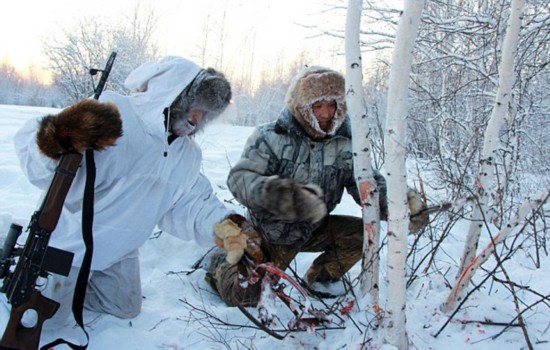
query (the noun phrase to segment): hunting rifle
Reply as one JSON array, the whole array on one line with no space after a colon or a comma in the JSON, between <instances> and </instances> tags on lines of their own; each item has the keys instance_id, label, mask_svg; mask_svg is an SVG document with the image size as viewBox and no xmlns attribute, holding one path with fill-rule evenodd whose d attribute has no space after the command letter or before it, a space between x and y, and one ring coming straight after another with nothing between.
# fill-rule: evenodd
<instances>
[{"instance_id":1,"label":"hunting rifle","mask_svg":"<svg viewBox=\"0 0 550 350\"><path fill-rule=\"evenodd\" d=\"M0 251L0 278L3 282L0 292L5 293L8 301L11 305L10 317L5 330L0 341L0 349L38 349L43 322L54 316L61 304L42 295L39 289L39 278L46 278L50 272L68 277L74 254L48 245L50 237L58 222L66 197L83 158L83 154L76 152L68 152L61 156L48 190L38 210L32 215L28 228L28 236L23 247L16 247L17 240L22 231L22 226L15 224L11 225L8 234ZM116 52L112 52L103 70L90 69L90 74L94 75L101 71L101 77L94 91L94 99L98 99L104 88L116 56ZM25 314L37 316L33 324L23 324L22 319Z\"/></svg>"}]
</instances>

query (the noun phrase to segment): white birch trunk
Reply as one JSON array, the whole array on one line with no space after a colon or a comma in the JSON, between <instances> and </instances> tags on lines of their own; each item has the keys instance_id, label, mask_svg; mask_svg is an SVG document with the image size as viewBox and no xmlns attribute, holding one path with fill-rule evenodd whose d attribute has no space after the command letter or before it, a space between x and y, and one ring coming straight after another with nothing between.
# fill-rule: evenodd
<instances>
[{"instance_id":1,"label":"white birch trunk","mask_svg":"<svg viewBox=\"0 0 550 350\"><path fill-rule=\"evenodd\" d=\"M478 205L474 207L471 217L468 233L457 276L457 284L465 270L472 262L476 254L481 230L485 222L489 222L493 219L488 216L487 207L490 203L490 199L495 197L495 176L494 169L496 156L500 146L499 133L506 123L506 116L511 99L512 88L514 83L514 59L516 54L522 15L524 0L512 0L510 17L502 48L502 57L499 69L499 84L495 104L485 132L484 143L479 168L480 168L477 180Z\"/></svg>"},{"instance_id":2,"label":"white birch trunk","mask_svg":"<svg viewBox=\"0 0 550 350\"><path fill-rule=\"evenodd\" d=\"M442 309L445 312L451 311L456 301L460 300L461 293L474 275L477 270L482 264L488 260L495 250L497 245L502 242L518 227L520 223L528 217L532 210L542 205L548 198L549 193L539 196L532 200L526 200L515 215L504 225L502 230L494 237L492 242L487 245L471 263L467 267L459 277Z\"/></svg>"},{"instance_id":3,"label":"white birch trunk","mask_svg":"<svg viewBox=\"0 0 550 350\"><path fill-rule=\"evenodd\" d=\"M405 0L404 9L399 22L392 59L388 90L388 100L385 132L386 168L386 177L388 192L388 254L387 263L388 293L386 305L386 312L384 342L403 350L408 349L408 341L406 331L406 265L408 226L410 213L407 203L407 180L405 160L407 142L406 132L407 128L408 98L408 87L410 79L412 60L412 53L425 0Z\"/></svg>"},{"instance_id":4,"label":"white birch trunk","mask_svg":"<svg viewBox=\"0 0 550 350\"><path fill-rule=\"evenodd\" d=\"M366 109L364 103L364 98L362 80L362 68L360 46L360 29L362 6L362 0L350 0L348 4L346 23L345 45L346 55L346 102L351 122L354 174L361 199L362 213L364 228L362 271L360 278L360 286L363 297L371 296L367 303L372 305L377 315L379 310L379 229L380 223L379 196L371 162L371 155L370 130L366 123Z\"/></svg>"}]
</instances>

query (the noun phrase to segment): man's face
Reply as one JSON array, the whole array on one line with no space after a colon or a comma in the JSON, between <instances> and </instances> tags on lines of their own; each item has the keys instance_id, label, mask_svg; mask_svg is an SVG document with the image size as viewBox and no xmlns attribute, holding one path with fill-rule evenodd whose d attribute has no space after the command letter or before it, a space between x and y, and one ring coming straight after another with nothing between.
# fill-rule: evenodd
<instances>
[{"instance_id":1,"label":"man's face","mask_svg":"<svg viewBox=\"0 0 550 350\"><path fill-rule=\"evenodd\" d=\"M187 94L184 90L175 100L170 107L171 131L178 136L184 136L193 134L196 130L197 126L202 122L207 112L202 108L195 107L191 108L188 106L192 103L192 99Z\"/></svg>"},{"instance_id":2,"label":"man's face","mask_svg":"<svg viewBox=\"0 0 550 350\"><path fill-rule=\"evenodd\" d=\"M330 130L331 122L335 115L337 107L336 101L332 100L330 101L323 100L315 102L312 106L312 111L318 122L322 130L326 132Z\"/></svg>"},{"instance_id":3,"label":"man's face","mask_svg":"<svg viewBox=\"0 0 550 350\"><path fill-rule=\"evenodd\" d=\"M182 113L173 117L172 124L172 132L178 136L186 136L194 134L199 126L206 114L206 110L199 108L191 108L188 113Z\"/></svg>"},{"instance_id":4,"label":"man's face","mask_svg":"<svg viewBox=\"0 0 550 350\"><path fill-rule=\"evenodd\" d=\"M201 122L206 112L204 109L198 108L191 108L191 109L188 114L188 121L192 124L196 126L197 125Z\"/></svg>"}]
</instances>

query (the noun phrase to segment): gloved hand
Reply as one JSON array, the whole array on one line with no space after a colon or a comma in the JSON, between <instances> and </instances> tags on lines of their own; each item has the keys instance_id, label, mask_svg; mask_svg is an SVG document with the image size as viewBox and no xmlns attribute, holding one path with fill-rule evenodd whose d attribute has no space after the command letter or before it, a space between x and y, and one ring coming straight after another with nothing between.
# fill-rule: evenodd
<instances>
[{"instance_id":1,"label":"gloved hand","mask_svg":"<svg viewBox=\"0 0 550 350\"><path fill-rule=\"evenodd\" d=\"M88 149L101 150L114 144L117 138L122 137L122 122L117 107L111 103L102 103L96 100L90 99L83 99L75 104L66 108L57 115L49 115L41 119L36 137L38 146L41 152L50 158L57 159L64 153L71 151L83 152Z\"/></svg>"},{"instance_id":2,"label":"gloved hand","mask_svg":"<svg viewBox=\"0 0 550 350\"><path fill-rule=\"evenodd\" d=\"M323 192L317 185L313 184L302 185L291 179L284 179L274 175L267 179L262 188L261 196L264 209L275 215L282 220L295 221L305 221L312 224L318 222L327 215L327 210L326 205L321 198Z\"/></svg>"},{"instance_id":3,"label":"gloved hand","mask_svg":"<svg viewBox=\"0 0 550 350\"><path fill-rule=\"evenodd\" d=\"M226 250L227 252L226 260L231 264L236 264L241 258L245 251L252 259L256 264L263 262L264 256L261 247L261 237L254 229L252 225L242 216L238 214L231 214L219 223L214 225L215 241L217 246Z\"/></svg>"},{"instance_id":4,"label":"gloved hand","mask_svg":"<svg viewBox=\"0 0 550 350\"><path fill-rule=\"evenodd\" d=\"M417 233L429 224L429 216L427 210L426 212L427 207L421 196L418 192L414 190L409 188L407 192L407 197L410 213L410 218L409 229L410 233Z\"/></svg>"}]
</instances>

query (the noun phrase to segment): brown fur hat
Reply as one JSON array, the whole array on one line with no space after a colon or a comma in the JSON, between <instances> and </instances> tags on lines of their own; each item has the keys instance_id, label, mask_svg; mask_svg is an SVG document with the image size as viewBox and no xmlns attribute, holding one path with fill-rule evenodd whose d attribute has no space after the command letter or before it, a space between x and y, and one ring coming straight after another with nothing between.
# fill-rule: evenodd
<instances>
[{"instance_id":1,"label":"brown fur hat","mask_svg":"<svg viewBox=\"0 0 550 350\"><path fill-rule=\"evenodd\" d=\"M285 102L288 109L298 122L304 128L308 135L314 139L321 139L325 137L334 135L338 130L344 121L346 112L345 95L345 82L344 78L340 73L328 68L317 66L313 66L304 68L293 78L291 82L285 98ZM323 100L334 100L338 106L330 128L328 132L323 131L320 127L317 120L313 114L311 106L316 102Z\"/></svg>"},{"instance_id":2,"label":"brown fur hat","mask_svg":"<svg viewBox=\"0 0 550 350\"><path fill-rule=\"evenodd\" d=\"M83 152L87 149L101 150L114 144L117 138L122 137L122 121L117 107L111 103L103 103L90 99L84 99L71 106L67 107L57 115L48 115L40 120L36 140L39 148L42 153L50 158L57 159L64 153L72 151Z\"/></svg>"}]
</instances>

